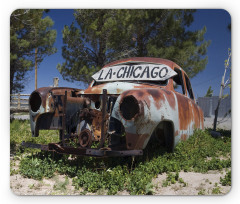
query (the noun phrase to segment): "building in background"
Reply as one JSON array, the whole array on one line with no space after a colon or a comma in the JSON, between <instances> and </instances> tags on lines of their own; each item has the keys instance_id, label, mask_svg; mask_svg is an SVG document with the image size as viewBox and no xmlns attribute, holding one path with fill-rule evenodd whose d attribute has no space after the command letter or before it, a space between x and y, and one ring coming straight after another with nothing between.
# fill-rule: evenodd
<instances>
[{"instance_id":1,"label":"building in background","mask_svg":"<svg viewBox=\"0 0 240 204\"><path fill-rule=\"evenodd\" d=\"M215 110L217 106L218 102L218 96L213 96L211 97L199 97L198 100L198 104L202 109L204 113L204 117L214 117L215 113ZM221 118L227 115L231 109L231 96L225 97L227 98L222 99L219 109L218 117Z\"/></svg>"}]
</instances>

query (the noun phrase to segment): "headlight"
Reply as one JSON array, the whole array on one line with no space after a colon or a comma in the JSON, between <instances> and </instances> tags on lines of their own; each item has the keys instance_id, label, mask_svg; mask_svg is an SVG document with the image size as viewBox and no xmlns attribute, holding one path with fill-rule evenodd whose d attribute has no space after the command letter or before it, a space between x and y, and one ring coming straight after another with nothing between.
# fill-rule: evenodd
<instances>
[{"instance_id":1,"label":"headlight","mask_svg":"<svg viewBox=\"0 0 240 204\"><path fill-rule=\"evenodd\" d=\"M123 99L120 105L120 111L124 119L129 120L130 120L136 116L138 113L139 115L140 110L139 105L137 99L133 96L128 96L124 98Z\"/></svg>"},{"instance_id":2,"label":"headlight","mask_svg":"<svg viewBox=\"0 0 240 204\"><path fill-rule=\"evenodd\" d=\"M40 107L42 102L41 97L39 94L40 93L34 92L33 92L30 97L29 99L29 103L30 107L33 112L37 112L38 111Z\"/></svg>"}]
</instances>

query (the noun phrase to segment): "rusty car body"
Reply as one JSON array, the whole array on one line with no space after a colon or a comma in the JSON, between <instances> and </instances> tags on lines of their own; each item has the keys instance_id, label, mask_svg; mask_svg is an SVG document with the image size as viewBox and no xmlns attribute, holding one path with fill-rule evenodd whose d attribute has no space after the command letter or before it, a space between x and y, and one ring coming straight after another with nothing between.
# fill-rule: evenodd
<instances>
[{"instance_id":1,"label":"rusty car body","mask_svg":"<svg viewBox=\"0 0 240 204\"><path fill-rule=\"evenodd\" d=\"M106 65L97 73L93 77L94 79L86 90L72 88L56 87L51 87L39 88L32 93L29 99L29 107L32 136L37 137L41 129L59 130L60 142L47 144L34 144L22 142L22 145L26 147L39 148L43 150L54 151L65 154L85 155L92 156L117 156L142 155L151 138L160 143L171 151L179 141L185 140L193 133L194 129L204 129L203 116L203 112L196 103L190 81L184 70L175 63L169 60L157 58L135 57L116 61ZM71 146L73 140L77 146Z\"/></svg>"}]
</instances>

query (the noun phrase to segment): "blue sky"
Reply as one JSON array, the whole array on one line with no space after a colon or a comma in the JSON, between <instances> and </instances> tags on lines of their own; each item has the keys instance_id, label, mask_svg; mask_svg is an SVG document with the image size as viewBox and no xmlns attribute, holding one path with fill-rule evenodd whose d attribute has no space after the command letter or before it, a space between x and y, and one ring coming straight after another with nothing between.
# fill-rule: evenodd
<instances>
[{"instance_id":1,"label":"blue sky","mask_svg":"<svg viewBox=\"0 0 240 204\"><path fill-rule=\"evenodd\" d=\"M197 30L202 29L205 25L207 28L207 32L205 35L205 39L211 41L207 54L208 58L208 63L204 71L200 73L195 77L191 79L192 86L196 97L204 96L209 86L211 86L214 92L212 93L215 95L219 95L220 86L221 78L224 72L224 62L228 55L228 50L231 46L231 33L228 31L227 26L231 21L231 17L227 11L218 9L199 9L194 15L194 21L191 25L189 29L192 30ZM73 14L73 10L57 9L53 9L47 14L52 18L54 22L54 26L53 28L57 30L57 37L55 45L59 51L56 54L46 57L40 65L38 71L38 88L41 87L48 86L53 84L53 77L59 77L59 86L63 86L81 88L85 88L78 82L70 83L62 79L61 75L56 68L57 64L64 62L61 54L62 40L62 34L61 32L65 24L66 25L70 25L74 20ZM26 85L25 89L22 93L31 93L34 89L34 71L28 73L28 77L26 79ZM229 93L229 89L225 89L225 93Z\"/></svg>"}]
</instances>

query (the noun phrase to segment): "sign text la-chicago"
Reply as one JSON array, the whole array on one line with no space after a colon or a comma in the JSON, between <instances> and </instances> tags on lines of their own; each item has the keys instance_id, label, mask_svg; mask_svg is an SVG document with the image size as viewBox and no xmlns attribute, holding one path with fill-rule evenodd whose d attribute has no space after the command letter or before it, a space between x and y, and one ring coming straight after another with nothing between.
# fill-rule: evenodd
<instances>
[{"instance_id":1,"label":"sign text la-chicago","mask_svg":"<svg viewBox=\"0 0 240 204\"><path fill-rule=\"evenodd\" d=\"M135 80L165 80L175 75L176 74L171 68L166 65L162 64L161 65L147 64L143 64L139 65L125 65L110 67L104 68L92 76L96 81L116 81Z\"/></svg>"}]
</instances>

